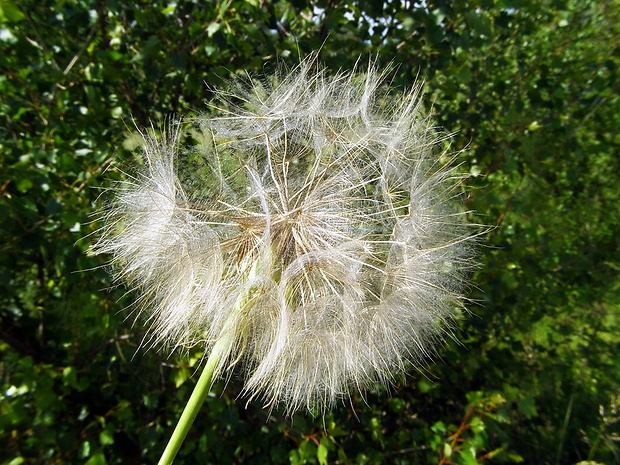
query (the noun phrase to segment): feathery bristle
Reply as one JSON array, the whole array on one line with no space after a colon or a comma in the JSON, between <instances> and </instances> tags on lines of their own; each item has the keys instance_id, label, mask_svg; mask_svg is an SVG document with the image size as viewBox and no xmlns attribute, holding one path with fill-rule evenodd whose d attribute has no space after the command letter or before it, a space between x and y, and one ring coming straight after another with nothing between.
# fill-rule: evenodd
<instances>
[{"instance_id":1,"label":"feathery bristle","mask_svg":"<svg viewBox=\"0 0 620 465\"><path fill-rule=\"evenodd\" d=\"M93 251L111 254L116 276L139 294L138 307L150 325L152 342L174 347L204 343L207 351L219 340L228 340L217 374L238 363L247 375L245 389L249 397L259 396L270 406L281 404L289 414L301 408L324 410L353 390L362 390L376 382L386 383L431 355L463 301L462 292L467 269L471 266L471 236L458 203L461 175L441 162L440 139L422 108L418 89L400 96L380 91L385 76L371 67L366 73L352 72L330 77L310 60L288 75L278 75L270 85L249 78L236 86L235 92L220 92L219 117L199 119L202 136L212 138L211 149L197 153L208 169L175 173L176 157L182 157L178 127L162 138L145 134L144 154L147 162L143 174L121 185L115 201L105 213L106 225Z\"/></svg>"}]
</instances>

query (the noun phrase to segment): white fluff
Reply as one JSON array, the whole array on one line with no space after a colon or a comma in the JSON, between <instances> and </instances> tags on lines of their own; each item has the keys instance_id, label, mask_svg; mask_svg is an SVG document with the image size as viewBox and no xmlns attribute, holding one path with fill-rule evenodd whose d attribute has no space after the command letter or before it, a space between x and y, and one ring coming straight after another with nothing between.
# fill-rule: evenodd
<instances>
[{"instance_id":1,"label":"white fluff","mask_svg":"<svg viewBox=\"0 0 620 465\"><path fill-rule=\"evenodd\" d=\"M287 76L277 75L269 85L250 78L237 83L234 92L220 92L220 117L201 119L202 133L213 139L210 150L199 153L204 168L175 173L175 159L189 156L179 147L177 127L166 137L145 136L146 167L140 175L124 183L104 215L107 225L93 251L111 254L116 277L137 292L137 306L150 325L151 342L173 347L204 344L206 353L219 340L228 341L216 375L236 365L246 374L245 389L249 397L259 396L270 406L281 404L289 414L301 408L324 410L353 390L362 390L376 382L389 383L395 376L424 361L444 335L463 300L461 294L467 269L471 266L470 233L458 204L460 175L442 163L437 148L440 139L422 110L418 89L402 96L379 91L385 76L375 71L346 73L331 77L308 61Z\"/></svg>"}]
</instances>

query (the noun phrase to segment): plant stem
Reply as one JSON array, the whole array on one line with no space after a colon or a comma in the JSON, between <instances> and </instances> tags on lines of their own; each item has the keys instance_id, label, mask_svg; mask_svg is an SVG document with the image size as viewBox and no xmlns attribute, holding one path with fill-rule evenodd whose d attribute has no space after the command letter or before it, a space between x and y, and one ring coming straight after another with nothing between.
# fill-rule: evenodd
<instances>
[{"instance_id":1,"label":"plant stem","mask_svg":"<svg viewBox=\"0 0 620 465\"><path fill-rule=\"evenodd\" d=\"M225 344L225 338L216 342L208 358L201 375L188 401L173 433L157 465L171 465L181 446L187 434L208 394L210 389L213 372L219 362L222 355Z\"/></svg>"}]
</instances>

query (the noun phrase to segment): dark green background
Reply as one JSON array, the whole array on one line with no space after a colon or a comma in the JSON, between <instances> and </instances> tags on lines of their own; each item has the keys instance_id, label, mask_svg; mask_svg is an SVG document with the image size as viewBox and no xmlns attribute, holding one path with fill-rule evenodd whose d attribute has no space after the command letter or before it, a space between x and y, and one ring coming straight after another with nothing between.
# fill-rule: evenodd
<instances>
[{"instance_id":1,"label":"dark green background","mask_svg":"<svg viewBox=\"0 0 620 465\"><path fill-rule=\"evenodd\" d=\"M177 357L140 347L145 328L134 322L122 289L114 289L101 259L85 255L97 225L89 221L99 195L137 157L129 151L132 126L158 125L168 116L206 111L212 87L241 72L272 72L278 59L291 66L322 45L320 59L330 70L349 69L371 54L381 66L394 63L393 86L406 89L417 79L425 80L426 100L438 125L454 133L453 149L468 148L458 157L464 170L478 175L469 179L471 219L494 227L481 241L480 268L473 277L471 315L460 322L459 344L451 340L440 351L441 359L390 389L356 397L322 419L299 413L292 421L236 398L241 386L237 377L216 385L177 459L177 464L272 463L472 464L481 463L573 464L587 460L603 464L620 463L619 320L620 147L619 46L620 3L616 0L482 0L467 2L427 1L421 6L409 1L240 1L0 0L0 403L0 464L155 464L194 385L199 352Z\"/></svg>"}]
</instances>

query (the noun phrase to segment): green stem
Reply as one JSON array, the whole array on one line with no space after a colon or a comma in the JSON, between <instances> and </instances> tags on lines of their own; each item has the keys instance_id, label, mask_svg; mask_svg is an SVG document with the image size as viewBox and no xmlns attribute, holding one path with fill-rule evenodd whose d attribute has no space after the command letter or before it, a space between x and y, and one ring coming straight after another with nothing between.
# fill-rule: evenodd
<instances>
[{"instance_id":1,"label":"green stem","mask_svg":"<svg viewBox=\"0 0 620 465\"><path fill-rule=\"evenodd\" d=\"M209 392L211 385L211 381L214 369L218 364L224 352L225 339L220 339L213 347L205 366L199 379L172 435L157 465L171 465L181 446L190 428Z\"/></svg>"}]
</instances>

